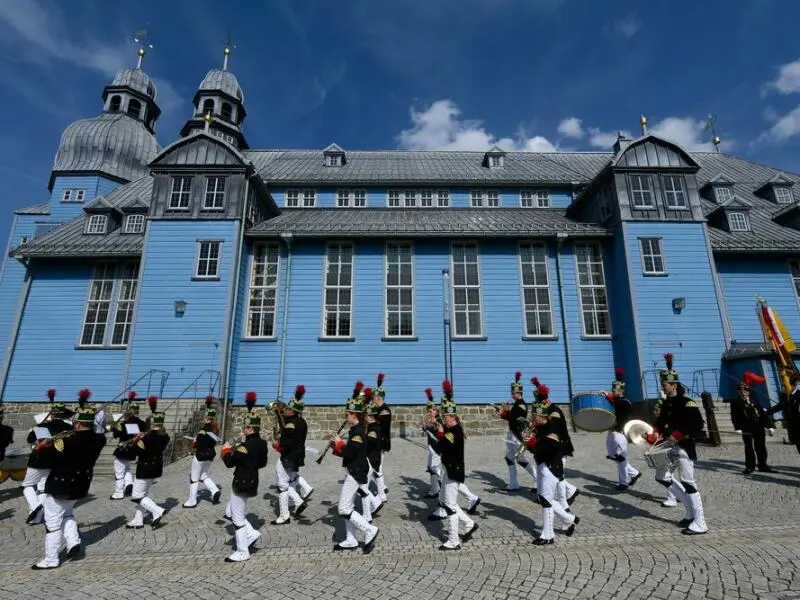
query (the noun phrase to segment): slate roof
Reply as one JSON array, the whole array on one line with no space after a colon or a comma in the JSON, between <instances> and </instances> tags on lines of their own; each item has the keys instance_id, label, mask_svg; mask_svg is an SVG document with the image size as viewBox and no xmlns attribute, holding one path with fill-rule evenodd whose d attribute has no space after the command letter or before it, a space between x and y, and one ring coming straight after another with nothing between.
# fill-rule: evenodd
<instances>
[{"instance_id":1,"label":"slate roof","mask_svg":"<svg viewBox=\"0 0 800 600\"><path fill-rule=\"evenodd\" d=\"M779 205L770 200L758 196L753 193L781 172L790 181L800 184L800 176L729 155L713 153L694 153L693 156L702 167L697 174L699 187L721 175L733 181L733 191L736 198L752 206L748 211L751 231L730 233L724 230L713 227L708 227L713 251L718 252L753 253L782 251L797 252L800 247L800 231L780 225L774 221L773 217L792 205ZM713 201L705 198L700 198L704 214L708 215L720 206ZM794 188L793 192L797 201L798 190Z\"/></svg>"},{"instance_id":2,"label":"slate roof","mask_svg":"<svg viewBox=\"0 0 800 600\"><path fill-rule=\"evenodd\" d=\"M26 244L11 250L10 255L14 257L51 257L56 255L60 257L113 257L140 256L143 250L144 234L123 234L121 227L105 235L85 234L86 220L85 215L81 214L58 228L31 240ZM148 203L152 193L153 180L149 175L122 187L109 194L105 199L109 204L123 209L129 205L136 206L138 199L145 199Z\"/></svg>"},{"instance_id":3,"label":"slate roof","mask_svg":"<svg viewBox=\"0 0 800 600\"><path fill-rule=\"evenodd\" d=\"M40 215L48 215L50 211L49 206L49 202L45 202L27 207L21 208L14 211L15 214Z\"/></svg>"},{"instance_id":4,"label":"slate roof","mask_svg":"<svg viewBox=\"0 0 800 600\"><path fill-rule=\"evenodd\" d=\"M317 209L283 209L279 216L259 224L247 233L253 237L279 237L281 233L289 233L298 238L311 238L334 237L342 235L362 237L446 237L451 236L466 237L555 237L559 231L580 237L596 237L609 235L606 229L596 225L572 222L564 216L564 211L557 209L485 208L453 208L415 209L377 208L346 209L342 208L321 208Z\"/></svg>"}]
</instances>

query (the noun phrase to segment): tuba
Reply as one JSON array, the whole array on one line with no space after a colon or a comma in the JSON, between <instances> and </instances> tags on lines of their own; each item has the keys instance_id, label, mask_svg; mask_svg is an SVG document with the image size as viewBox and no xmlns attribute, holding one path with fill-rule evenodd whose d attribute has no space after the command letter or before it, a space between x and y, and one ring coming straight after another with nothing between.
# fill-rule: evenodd
<instances>
[{"instance_id":1,"label":"tuba","mask_svg":"<svg viewBox=\"0 0 800 600\"><path fill-rule=\"evenodd\" d=\"M267 409L269 413L273 428L273 441L278 442L281 436L281 431L284 425L281 411L288 406L282 401L278 400L270 402L267 406Z\"/></svg>"},{"instance_id":2,"label":"tuba","mask_svg":"<svg viewBox=\"0 0 800 600\"><path fill-rule=\"evenodd\" d=\"M623 433L630 442L636 445L640 445L644 440L645 437L653 432L653 427L644 421L635 419L627 422L623 428Z\"/></svg>"}]
</instances>

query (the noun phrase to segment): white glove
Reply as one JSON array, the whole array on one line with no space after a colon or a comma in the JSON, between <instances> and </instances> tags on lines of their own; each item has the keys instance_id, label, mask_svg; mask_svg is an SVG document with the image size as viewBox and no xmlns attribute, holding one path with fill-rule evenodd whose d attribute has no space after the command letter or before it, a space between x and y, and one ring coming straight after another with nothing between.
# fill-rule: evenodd
<instances>
[{"instance_id":1,"label":"white glove","mask_svg":"<svg viewBox=\"0 0 800 600\"><path fill-rule=\"evenodd\" d=\"M774 435L774 429L772 428L768 428L765 430L767 434L771 437Z\"/></svg>"},{"instance_id":2,"label":"white glove","mask_svg":"<svg viewBox=\"0 0 800 600\"><path fill-rule=\"evenodd\" d=\"M735 433L738 434L742 434L742 431L737 429L736 431L735 429Z\"/></svg>"}]
</instances>

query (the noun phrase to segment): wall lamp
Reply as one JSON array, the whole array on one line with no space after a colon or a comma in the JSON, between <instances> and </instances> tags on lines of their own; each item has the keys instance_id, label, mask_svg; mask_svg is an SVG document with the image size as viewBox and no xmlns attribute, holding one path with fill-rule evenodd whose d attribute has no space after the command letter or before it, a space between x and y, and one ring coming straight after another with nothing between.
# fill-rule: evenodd
<instances>
[{"instance_id":1,"label":"wall lamp","mask_svg":"<svg viewBox=\"0 0 800 600\"><path fill-rule=\"evenodd\" d=\"M672 299L672 309L676 314L680 314L682 310L686 307L686 301L685 297L677 297Z\"/></svg>"},{"instance_id":2,"label":"wall lamp","mask_svg":"<svg viewBox=\"0 0 800 600\"><path fill-rule=\"evenodd\" d=\"M175 300L174 305L175 317L181 318L185 315L186 307L187 303L183 300Z\"/></svg>"}]
</instances>

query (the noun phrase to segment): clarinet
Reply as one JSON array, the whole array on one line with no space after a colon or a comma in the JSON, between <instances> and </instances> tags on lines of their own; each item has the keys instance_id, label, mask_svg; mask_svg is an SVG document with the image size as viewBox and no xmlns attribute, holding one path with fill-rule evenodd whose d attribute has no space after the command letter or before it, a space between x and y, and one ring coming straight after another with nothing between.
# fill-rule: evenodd
<instances>
[{"instance_id":1,"label":"clarinet","mask_svg":"<svg viewBox=\"0 0 800 600\"><path fill-rule=\"evenodd\" d=\"M328 444L324 451L316 461L317 464L321 464L322 461L332 446L331 444ZM346 425L348 421L345 419L335 435L339 435Z\"/></svg>"}]
</instances>

